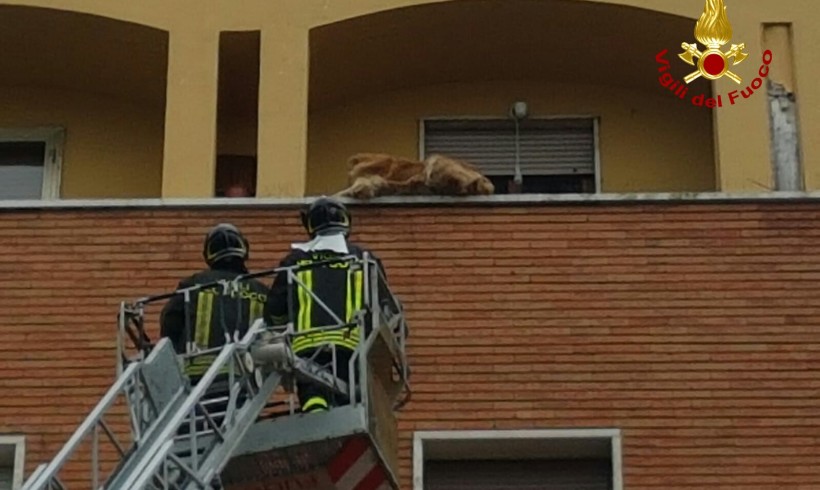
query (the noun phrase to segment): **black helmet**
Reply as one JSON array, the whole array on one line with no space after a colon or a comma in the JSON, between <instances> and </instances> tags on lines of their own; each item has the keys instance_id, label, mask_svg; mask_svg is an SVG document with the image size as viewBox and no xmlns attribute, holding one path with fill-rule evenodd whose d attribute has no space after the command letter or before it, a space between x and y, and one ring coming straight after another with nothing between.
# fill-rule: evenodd
<instances>
[{"instance_id":1,"label":"black helmet","mask_svg":"<svg viewBox=\"0 0 820 490\"><path fill-rule=\"evenodd\" d=\"M301 211L301 217L302 223L308 233L312 238L321 232L334 231L340 231L347 237L351 226L351 216L344 204L334 199L322 196L311 203L307 208Z\"/></svg>"},{"instance_id":2,"label":"black helmet","mask_svg":"<svg viewBox=\"0 0 820 490\"><path fill-rule=\"evenodd\" d=\"M248 258L249 252L249 244L238 228L231 224L227 223L222 223L213 227L208 233L204 242L203 252L203 256L207 264L211 266L224 259L230 257L235 257L244 262Z\"/></svg>"}]
</instances>

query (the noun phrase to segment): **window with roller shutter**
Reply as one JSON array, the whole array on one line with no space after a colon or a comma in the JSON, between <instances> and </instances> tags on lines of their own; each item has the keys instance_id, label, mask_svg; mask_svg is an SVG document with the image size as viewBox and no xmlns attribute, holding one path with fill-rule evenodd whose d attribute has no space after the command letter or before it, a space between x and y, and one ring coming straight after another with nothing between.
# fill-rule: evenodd
<instances>
[{"instance_id":1,"label":"window with roller shutter","mask_svg":"<svg viewBox=\"0 0 820 490\"><path fill-rule=\"evenodd\" d=\"M440 154L462 159L473 164L492 181L496 188L496 194L515 193L595 193L598 189L597 119L591 118L557 118L541 119L533 118L520 121L518 131L518 150L522 178L522 188L518 189L514 184L516 153L516 125L513 119L427 119L422 122L421 147L421 158L434 154Z\"/></svg>"},{"instance_id":2,"label":"window with roller shutter","mask_svg":"<svg viewBox=\"0 0 820 490\"><path fill-rule=\"evenodd\" d=\"M5 129L0 128L0 200L21 200L58 199L60 195L60 181L62 153L63 131L59 128Z\"/></svg>"},{"instance_id":3,"label":"window with roller shutter","mask_svg":"<svg viewBox=\"0 0 820 490\"><path fill-rule=\"evenodd\" d=\"M24 436L0 436L0 490L19 490L22 486L22 476L25 453L25 441Z\"/></svg>"},{"instance_id":4,"label":"window with roller shutter","mask_svg":"<svg viewBox=\"0 0 820 490\"><path fill-rule=\"evenodd\" d=\"M619 429L545 429L539 430L437 431L419 431L414 434L413 452L414 490L511 490L516 489L537 490L623 490L621 463L621 436Z\"/></svg>"}]
</instances>

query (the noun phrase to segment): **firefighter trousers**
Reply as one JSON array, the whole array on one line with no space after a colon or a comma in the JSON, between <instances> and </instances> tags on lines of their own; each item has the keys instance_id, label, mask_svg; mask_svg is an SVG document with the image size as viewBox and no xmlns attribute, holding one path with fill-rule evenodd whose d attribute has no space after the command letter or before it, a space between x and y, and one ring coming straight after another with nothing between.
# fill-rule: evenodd
<instances>
[{"instance_id":1,"label":"firefighter trousers","mask_svg":"<svg viewBox=\"0 0 820 490\"><path fill-rule=\"evenodd\" d=\"M312 383L298 382L297 387L298 398L303 411L309 411L315 408L328 408L348 403L347 397L338 396L323 386ZM344 347L336 346L336 361L335 365L337 377L346 383L350 382L350 372L349 363L354 351ZM329 349L325 349L313 358L316 363L322 366L326 366L329 370L333 360L333 354ZM311 358L316 350L310 349L295 354L300 357L307 359Z\"/></svg>"}]
</instances>

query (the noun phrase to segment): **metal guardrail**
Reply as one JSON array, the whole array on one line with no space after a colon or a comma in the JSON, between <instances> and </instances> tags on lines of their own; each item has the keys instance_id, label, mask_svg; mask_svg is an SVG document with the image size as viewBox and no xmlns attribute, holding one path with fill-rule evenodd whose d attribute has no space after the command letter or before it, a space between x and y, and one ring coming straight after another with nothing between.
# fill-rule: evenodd
<instances>
[{"instance_id":1,"label":"metal guardrail","mask_svg":"<svg viewBox=\"0 0 820 490\"><path fill-rule=\"evenodd\" d=\"M180 407L163 427L159 435L145 450L151 459L143 459L112 488L131 490L150 488L208 489L229 457L233 449L251 426L267 400L279 384L280 375L271 372L260 387L255 386L252 371L248 370L243 356L247 351L257 332L252 329L241 342L228 344L223 347L216 359L192 390ZM228 392L227 406L221 422L202 405L204 400L227 366ZM182 457L177 438L180 431L186 424L188 429L187 441L182 447L186 455ZM199 417L203 417L207 427L203 430L196 427Z\"/></svg>"},{"instance_id":2,"label":"metal guardrail","mask_svg":"<svg viewBox=\"0 0 820 490\"><path fill-rule=\"evenodd\" d=\"M395 342L392 350L396 360L394 367L405 384L405 396L397 404L397 410L407 403L411 395L409 383L409 367L406 355L406 341L408 329L401 302L390 289L383 271L369 253L365 253L363 258L347 255L309 264L274 268L241 275L232 280L223 280L191 286L168 293L140 298L130 304L122 303L117 343L118 359L117 368L119 374L127 363L145 357L152 347L150 340L145 332L145 307L181 295L185 301L185 321L189 323L192 296L200 291L217 288L227 291L236 290L238 284L251 279L272 278L278 274L286 274L288 287L300 289L333 320L332 324L313 328L308 332L296 332L293 305L289 307L289 320L286 325L267 328L271 332L285 336L287 347L291 347L294 340L301 336L330 331L343 331L358 327L364 332L366 323L372 327L389 323ZM346 322L335 314L329 306L299 279L297 273L344 263L352 270L362 270L364 275L363 310L356 312L352 321ZM355 366L360 355L358 350L354 354L348 367L348 379L353 380L357 369L362 370L363 366ZM358 391L355 380L341 391L355 404ZM127 338L137 350L137 356L131 360L125 355ZM214 352L194 350L182 357L186 360ZM338 375L333 364L326 372L330 377L338 379ZM185 338L191 339L191 325L186 324ZM328 344L327 349L335 357L335 346ZM303 372L303 376L309 379L316 377Z\"/></svg>"},{"instance_id":3,"label":"metal guardrail","mask_svg":"<svg viewBox=\"0 0 820 490\"><path fill-rule=\"evenodd\" d=\"M165 340L159 344L157 349L144 361L130 364L118 378L75 432L50 463L41 465L24 484L23 490L55 490L66 488L58 477L60 471L82 444L91 439L91 466L90 481L93 489L97 489L101 486L100 455L101 430L105 439L116 448L120 464L137 452L140 445L152 435L151 429L163 418L175 401L182 397L183 389L181 372L177 378L164 376L170 392L163 396L152 385L151 375L163 372L168 368L168 362L174 362L174 356L169 342ZM111 411L122 395L126 399L131 425L131 444L123 444L105 420L105 416L117 416Z\"/></svg>"}]
</instances>

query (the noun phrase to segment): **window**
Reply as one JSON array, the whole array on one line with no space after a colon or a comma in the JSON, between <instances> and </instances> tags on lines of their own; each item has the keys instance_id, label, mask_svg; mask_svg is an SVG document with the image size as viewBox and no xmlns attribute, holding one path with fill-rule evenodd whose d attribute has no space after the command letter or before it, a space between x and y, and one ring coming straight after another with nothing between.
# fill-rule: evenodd
<instances>
[{"instance_id":1,"label":"window","mask_svg":"<svg viewBox=\"0 0 820 490\"><path fill-rule=\"evenodd\" d=\"M0 436L0 490L18 490L22 487L25 456L25 443L24 436Z\"/></svg>"},{"instance_id":2,"label":"window","mask_svg":"<svg viewBox=\"0 0 820 490\"><path fill-rule=\"evenodd\" d=\"M522 180L521 187L517 186L514 179L516 172L516 122L511 119L430 119L422 121L421 148L421 158L437 153L465 160L477 166L494 184L496 194L520 193L593 193L599 191L599 182L597 133L598 119L586 117L572 118L524 119L519 123L518 136L518 151Z\"/></svg>"},{"instance_id":3,"label":"window","mask_svg":"<svg viewBox=\"0 0 820 490\"><path fill-rule=\"evenodd\" d=\"M416 432L414 442L413 490L460 490L465 489L490 490L524 489L567 490L622 490L620 446L620 431L606 429L572 430L473 431Z\"/></svg>"},{"instance_id":4,"label":"window","mask_svg":"<svg viewBox=\"0 0 820 490\"><path fill-rule=\"evenodd\" d=\"M32 129L0 129L0 199L6 200L17 199L59 199L62 154L63 130L58 128L34 128Z\"/></svg>"}]
</instances>

